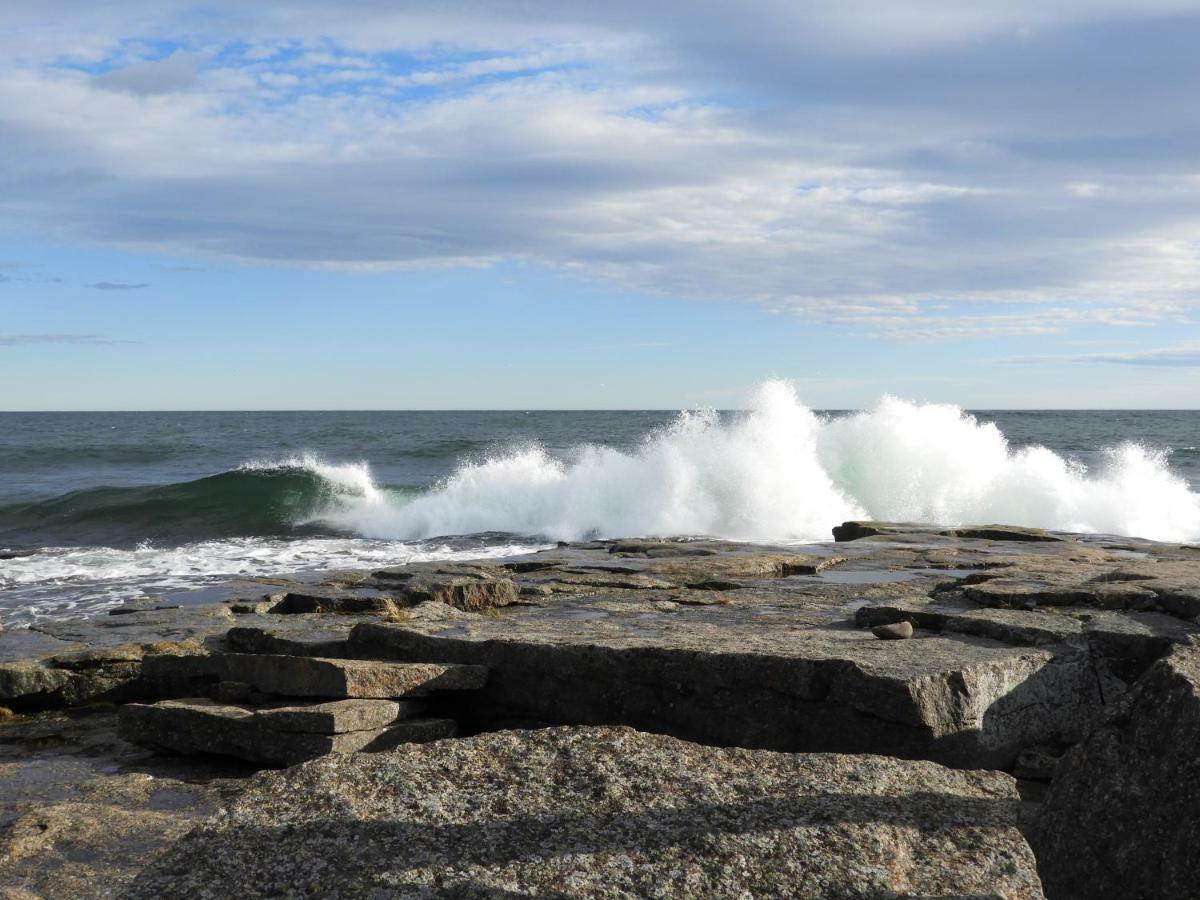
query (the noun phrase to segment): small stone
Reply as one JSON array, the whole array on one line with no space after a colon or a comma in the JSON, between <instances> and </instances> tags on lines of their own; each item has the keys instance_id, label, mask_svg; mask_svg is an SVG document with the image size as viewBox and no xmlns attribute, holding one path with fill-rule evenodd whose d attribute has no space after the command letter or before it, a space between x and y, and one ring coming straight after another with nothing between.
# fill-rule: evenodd
<instances>
[{"instance_id":1,"label":"small stone","mask_svg":"<svg viewBox=\"0 0 1200 900\"><path fill-rule=\"evenodd\" d=\"M651 605L656 611L663 612L673 612L678 609L679 604L675 602L667 600L653 601Z\"/></svg>"},{"instance_id":2,"label":"small stone","mask_svg":"<svg viewBox=\"0 0 1200 900\"><path fill-rule=\"evenodd\" d=\"M876 637L885 640L900 640L912 638L913 634L913 627L911 622L905 621L875 626L871 630Z\"/></svg>"}]
</instances>

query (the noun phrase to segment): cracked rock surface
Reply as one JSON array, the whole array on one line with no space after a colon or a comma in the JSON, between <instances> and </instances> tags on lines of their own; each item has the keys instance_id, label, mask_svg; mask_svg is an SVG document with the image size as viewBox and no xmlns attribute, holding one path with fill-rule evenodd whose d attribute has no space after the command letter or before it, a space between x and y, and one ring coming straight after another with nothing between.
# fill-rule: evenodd
<instances>
[{"instance_id":1,"label":"cracked rock surface","mask_svg":"<svg viewBox=\"0 0 1200 900\"><path fill-rule=\"evenodd\" d=\"M1193 638L1153 665L1122 704L1056 765L1055 775L1030 840L1038 851L1048 888L1064 900L1107 897L1183 900L1200 896L1200 845L1197 841L1200 807L1200 643Z\"/></svg>"},{"instance_id":2,"label":"cracked rock surface","mask_svg":"<svg viewBox=\"0 0 1200 900\"><path fill-rule=\"evenodd\" d=\"M1032 855L1016 827L1017 796L1013 780L999 773L958 771L921 761L712 748L621 728L560 728L496 733L399 749L395 753L326 758L256 779L243 795L146 868L129 891L136 898L460 896L627 896L784 897L987 896L1016 899L1042 897Z\"/></svg>"}]
</instances>

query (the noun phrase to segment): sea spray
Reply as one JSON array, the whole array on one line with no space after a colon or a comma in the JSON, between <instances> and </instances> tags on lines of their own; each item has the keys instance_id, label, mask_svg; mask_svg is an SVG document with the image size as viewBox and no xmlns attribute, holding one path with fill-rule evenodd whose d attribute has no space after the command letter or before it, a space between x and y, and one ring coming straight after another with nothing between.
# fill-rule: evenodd
<instances>
[{"instance_id":1,"label":"sea spray","mask_svg":"<svg viewBox=\"0 0 1200 900\"><path fill-rule=\"evenodd\" d=\"M1130 442L1109 449L1091 470L1044 447L1011 448L1000 430L950 405L918 404L886 396L868 410L838 418L823 418L801 404L792 385L775 380L756 387L748 410L727 421L713 411L684 412L671 425L652 433L631 453L598 446L579 447L570 460L555 458L535 444L464 463L435 489L405 504L368 489L340 495L310 518L369 538L404 539L493 531L565 539L656 534L695 534L750 540L828 540L831 525L852 517L953 525L990 522L1181 541L1200 539L1200 497L1168 469L1166 456Z\"/></svg>"}]
</instances>

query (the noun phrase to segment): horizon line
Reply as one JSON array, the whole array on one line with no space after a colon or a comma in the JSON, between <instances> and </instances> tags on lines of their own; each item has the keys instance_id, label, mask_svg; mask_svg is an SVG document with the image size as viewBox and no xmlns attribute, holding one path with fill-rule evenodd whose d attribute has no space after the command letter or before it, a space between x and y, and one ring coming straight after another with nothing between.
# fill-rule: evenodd
<instances>
[{"instance_id":1,"label":"horizon line","mask_svg":"<svg viewBox=\"0 0 1200 900\"><path fill-rule=\"evenodd\" d=\"M0 410L0 415L95 414L179 414L202 413L531 413L586 413L619 412L675 413L711 409L721 412L746 412L746 407L689 406L685 407L591 407L431 408L188 408L108 409L74 409ZM969 413L1008 412L1153 412L1162 413L1185 412L1200 412L1200 408L1182 407L965 407L958 404L931 402L920 405L953 405ZM807 407L815 413L859 412L870 407Z\"/></svg>"}]
</instances>

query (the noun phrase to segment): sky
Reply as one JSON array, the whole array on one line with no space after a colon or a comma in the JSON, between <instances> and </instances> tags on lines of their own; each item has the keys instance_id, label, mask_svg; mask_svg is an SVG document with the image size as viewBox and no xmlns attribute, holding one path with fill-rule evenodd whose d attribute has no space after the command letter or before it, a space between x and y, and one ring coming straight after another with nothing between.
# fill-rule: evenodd
<instances>
[{"instance_id":1,"label":"sky","mask_svg":"<svg viewBox=\"0 0 1200 900\"><path fill-rule=\"evenodd\" d=\"M771 2L514 0L266 0L227 2L45 0L0 5L0 409L209 409L668 408L740 405L750 385L770 376L794 379L804 400L817 408L863 407L885 393L976 408L1200 408L1200 0L1048 0Z\"/></svg>"}]
</instances>

